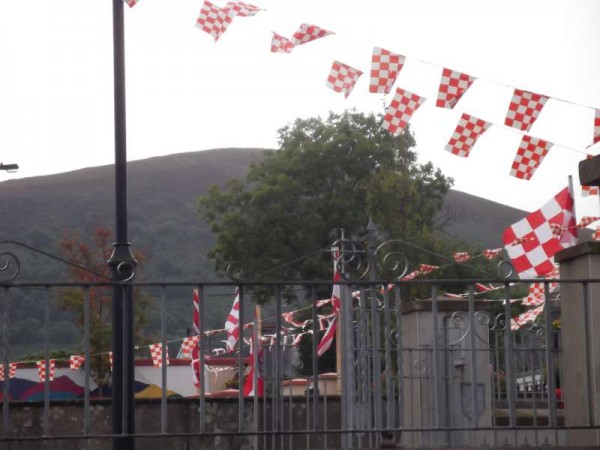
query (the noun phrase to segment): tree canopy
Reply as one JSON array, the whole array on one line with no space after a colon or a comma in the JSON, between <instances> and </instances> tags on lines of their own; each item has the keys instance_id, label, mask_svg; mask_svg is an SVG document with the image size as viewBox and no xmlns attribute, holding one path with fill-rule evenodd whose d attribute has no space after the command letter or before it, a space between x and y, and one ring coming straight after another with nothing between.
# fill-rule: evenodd
<instances>
[{"instance_id":1,"label":"tree canopy","mask_svg":"<svg viewBox=\"0 0 600 450\"><path fill-rule=\"evenodd\" d=\"M329 279L331 275L331 257L319 251L329 247L338 237L338 230L344 228L348 237L363 237L370 215L382 233L390 237L400 237L406 241L430 244L437 239L434 232L445 195L453 182L430 164L419 165L414 151L415 139L408 129L396 138L381 127L382 116L368 115L352 111L341 114L332 113L324 120L320 118L299 119L278 131L279 150L266 152L263 160L251 166L245 181L231 180L225 190L213 185L206 196L199 198L198 210L216 236L216 243L209 253L218 273L225 274L228 264L235 264L237 276L249 281Z\"/></svg>"}]
</instances>

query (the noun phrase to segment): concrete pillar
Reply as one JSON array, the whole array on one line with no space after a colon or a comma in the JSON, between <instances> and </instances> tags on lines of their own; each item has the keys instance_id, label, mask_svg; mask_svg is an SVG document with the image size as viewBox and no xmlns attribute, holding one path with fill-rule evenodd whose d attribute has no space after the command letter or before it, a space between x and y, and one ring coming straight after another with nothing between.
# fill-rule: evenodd
<instances>
[{"instance_id":1,"label":"concrete pillar","mask_svg":"<svg viewBox=\"0 0 600 450\"><path fill-rule=\"evenodd\" d=\"M560 265L560 281L579 279L595 280L593 283L561 283L561 326L563 379L562 384L565 407L565 423L566 427L581 426L596 426L600 424L600 242L585 242L557 253L554 258ZM570 430L568 434L568 445L600 445L599 432L590 430Z\"/></svg>"}]
</instances>

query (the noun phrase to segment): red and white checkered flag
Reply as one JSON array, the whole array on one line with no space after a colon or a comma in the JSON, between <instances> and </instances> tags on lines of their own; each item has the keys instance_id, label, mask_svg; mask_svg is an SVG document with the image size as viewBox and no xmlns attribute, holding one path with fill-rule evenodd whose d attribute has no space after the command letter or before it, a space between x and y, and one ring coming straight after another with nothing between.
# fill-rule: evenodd
<instances>
[{"instance_id":1,"label":"red and white checkered flag","mask_svg":"<svg viewBox=\"0 0 600 450\"><path fill-rule=\"evenodd\" d=\"M379 93L388 94L396 80L397 77L405 62L406 57L378 47L373 48L369 92L374 93Z\"/></svg>"},{"instance_id":2,"label":"red and white checkered flag","mask_svg":"<svg viewBox=\"0 0 600 450\"><path fill-rule=\"evenodd\" d=\"M545 285L542 281L538 283L532 283L529 288L529 292L527 297L523 298L522 303L529 306L538 306L542 305L545 301ZM551 293L555 290L559 283L554 282L549 284L549 293Z\"/></svg>"},{"instance_id":3,"label":"red and white checkered flag","mask_svg":"<svg viewBox=\"0 0 600 450\"><path fill-rule=\"evenodd\" d=\"M130 7L132 7L136 5L139 1L140 0L124 0L126 4Z\"/></svg>"},{"instance_id":4,"label":"red and white checkered flag","mask_svg":"<svg viewBox=\"0 0 600 450\"><path fill-rule=\"evenodd\" d=\"M294 49L295 45L292 41L274 32L273 31L273 36L271 44L271 52L276 53L290 53Z\"/></svg>"},{"instance_id":5,"label":"red and white checkered flag","mask_svg":"<svg viewBox=\"0 0 600 450\"><path fill-rule=\"evenodd\" d=\"M232 351L234 349L239 337L239 300L240 302L239 288L236 288L234 302L231 309L224 327L227 331L227 338L226 342L228 351Z\"/></svg>"},{"instance_id":6,"label":"red and white checkered flag","mask_svg":"<svg viewBox=\"0 0 600 450\"><path fill-rule=\"evenodd\" d=\"M409 122L412 115L424 102L425 98L412 93L398 87L391 103L388 107L383 122L382 127L395 136L400 134Z\"/></svg>"},{"instance_id":7,"label":"red and white checkered flag","mask_svg":"<svg viewBox=\"0 0 600 450\"><path fill-rule=\"evenodd\" d=\"M9 378L15 378L17 370L17 363L9 363Z\"/></svg>"},{"instance_id":8,"label":"red and white checkered flag","mask_svg":"<svg viewBox=\"0 0 600 450\"><path fill-rule=\"evenodd\" d=\"M336 92L344 93L345 98L347 98L353 89L357 81L362 74L362 72L338 61L334 61L329 75L327 81L326 86Z\"/></svg>"},{"instance_id":9,"label":"red and white checkered flag","mask_svg":"<svg viewBox=\"0 0 600 450\"><path fill-rule=\"evenodd\" d=\"M578 228L584 228L593 223L599 220L600 220L600 217L594 216L583 216L580 221L577 225Z\"/></svg>"},{"instance_id":10,"label":"red and white checkered flag","mask_svg":"<svg viewBox=\"0 0 600 450\"><path fill-rule=\"evenodd\" d=\"M470 254L467 252L456 252L453 256L454 261L458 263L459 263L467 261L471 258Z\"/></svg>"},{"instance_id":11,"label":"red and white checkered flag","mask_svg":"<svg viewBox=\"0 0 600 450\"><path fill-rule=\"evenodd\" d=\"M505 120L505 125L524 131L528 131L539 115L540 112L548 99L548 97L530 92L517 89L515 89L513 95Z\"/></svg>"},{"instance_id":12,"label":"red and white checkered flag","mask_svg":"<svg viewBox=\"0 0 600 450\"><path fill-rule=\"evenodd\" d=\"M443 70L436 103L436 106L444 108L452 109L475 80L475 78L466 74L454 71L450 69L444 68Z\"/></svg>"},{"instance_id":13,"label":"red and white checkered flag","mask_svg":"<svg viewBox=\"0 0 600 450\"><path fill-rule=\"evenodd\" d=\"M402 281L409 281L413 280L420 274L419 269L408 274L401 278Z\"/></svg>"},{"instance_id":14,"label":"red and white checkered flag","mask_svg":"<svg viewBox=\"0 0 600 450\"><path fill-rule=\"evenodd\" d=\"M502 248L499 248L495 249L488 249L484 250L483 255L486 259L490 260L498 256L499 254L503 249Z\"/></svg>"},{"instance_id":15,"label":"red and white checkered flag","mask_svg":"<svg viewBox=\"0 0 600 450\"><path fill-rule=\"evenodd\" d=\"M595 186L582 185L582 196L585 197L595 195L599 195L600 191L599 187ZM590 154L588 154L586 159L588 160L593 158L594 156ZM600 119L596 119L599 120L598 126L599 128L599 133L600 131ZM598 110L595 111L598 112Z\"/></svg>"},{"instance_id":16,"label":"red and white checkered flag","mask_svg":"<svg viewBox=\"0 0 600 450\"><path fill-rule=\"evenodd\" d=\"M600 226L597 226L595 230L592 235L592 240L596 241L600 240Z\"/></svg>"},{"instance_id":17,"label":"red and white checkered flag","mask_svg":"<svg viewBox=\"0 0 600 450\"><path fill-rule=\"evenodd\" d=\"M81 366L85 360L85 356L83 355L71 355L69 359L69 366L70 370L78 370Z\"/></svg>"},{"instance_id":18,"label":"red and white checkered flag","mask_svg":"<svg viewBox=\"0 0 600 450\"><path fill-rule=\"evenodd\" d=\"M162 368L163 356L162 343L157 343L155 344L151 344L149 347L154 368ZM168 346L165 353L165 357L167 365L169 365Z\"/></svg>"},{"instance_id":19,"label":"red and white checkered flag","mask_svg":"<svg viewBox=\"0 0 600 450\"><path fill-rule=\"evenodd\" d=\"M194 348L198 346L200 336L190 336L183 338L182 345L180 350L180 354L182 358L187 358L191 357L193 352Z\"/></svg>"},{"instance_id":20,"label":"red and white checkered flag","mask_svg":"<svg viewBox=\"0 0 600 450\"><path fill-rule=\"evenodd\" d=\"M46 380L46 361L44 360L42 361L37 361L36 363L38 371L38 378L40 383L45 382ZM55 359L49 359L48 381L53 381L55 372Z\"/></svg>"},{"instance_id":21,"label":"red and white checkered flag","mask_svg":"<svg viewBox=\"0 0 600 450\"><path fill-rule=\"evenodd\" d=\"M305 44L314 40L330 35L334 33L325 29L318 27L314 25L303 23L296 32L292 35L292 40L295 45L300 45Z\"/></svg>"},{"instance_id":22,"label":"red and white checkered flag","mask_svg":"<svg viewBox=\"0 0 600 450\"><path fill-rule=\"evenodd\" d=\"M419 267L419 274L428 274L440 268L439 267L439 266L423 264L422 263Z\"/></svg>"},{"instance_id":23,"label":"red and white checkered flag","mask_svg":"<svg viewBox=\"0 0 600 450\"><path fill-rule=\"evenodd\" d=\"M527 180L531 179L538 167L553 145L553 144L547 141L529 136L530 135L524 135L518 149L510 171L510 175L522 179Z\"/></svg>"},{"instance_id":24,"label":"red and white checkered flag","mask_svg":"<svg viewBox=\"0 0 600 450\"><path fill-rule=\"evenodd\" d=\"M595 110L594 123L593 140L593 144L600 142L600 110L596 109Z\"/></svg>"},{"instance_id":25,"label":"red and white checkered flag","mask_svg":"<svg viewBox=\"0 0 600 450\"><path fill-rule=\"evenodd\" d=\"M444 149L458 156L464 157L468 157L471 150L477 140L491 125L490 123L467 114L463 113L455 130L450 140Z\"/></svg>"},{"instance_id":26,"label":"red and white checkered flag","mask_svg":"<svg viewBox=\"0 0 600 450\"><path fill-rule=\"evenodd\" d=\"M577 230L573 213L574 201L567 187L565 188L538 210L531 213L505 230L503 236L503 241L508 255L512 261L514 269L521 278L532 278L546 274L554 269L553 257L556 252L564 248L574 245L577 241ZM553 234L550 224L558 224L566 229L560 240ZM519 239L523 240L521 244L513 245L512 243Z\"/></svg>"},{"instance_id":27,"label":"red and white checkered flag","mask_svg":"<svg viewBox=\"0 0 600 450\"><path fill-rule=\"evenodd\" d=\"M229 12L235 16L245 17L252 16L257 14L262 9L256 6L239 1L234 1L232 2L228 2L225 7Z\"/></svg>"},{"instance_id":28,"label":"red and white checkered flag","mask_svg":"<svg viewBox=\"0 0 600 450\"><path fill-rule=\"evenodd\" d=\"M511 330L516 330L524 326L530 322L535 322L536 318L543 312L544 306L543 304L537 307L522 314L515 318L511 319Z\"/></svg>"},{"instance_id":29,"label":"red and white checkered flag","mask_svg":"<svg viewBox=\"0 0 600 450\"><path fill-rule=\"evenodd\" d=\"M233 16L229 8L221 8L206 0L205 0L202 6L199 17L196 22L196 26L212 36L216 42L226 30L229 25L231 24Z\"/></svg>"}]
</instances>

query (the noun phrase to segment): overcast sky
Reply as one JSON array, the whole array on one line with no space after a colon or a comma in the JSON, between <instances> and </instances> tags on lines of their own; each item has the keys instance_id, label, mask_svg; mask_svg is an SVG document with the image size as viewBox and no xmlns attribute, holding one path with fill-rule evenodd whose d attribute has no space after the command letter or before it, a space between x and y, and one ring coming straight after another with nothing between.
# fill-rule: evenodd
<instances>
[{"instance_id":1,"label":"overcast sky","mask_svg":"<svg viewBox=\"0 0 600 450\"><path fill-rule=\"evenodd\" d=\"M128 133L128 158L132 160L175 153L226 147L277 147L276 130L298 117L325 116L351 107L366 112L383 112L383 104L392 98L368 93L368 76L372 48L376 45L408 57L396 85L428 98L411 120L420 161L431 161L456 180L454 188L523 209L534 210L567 184L567 175L574 175L577 195L577 166L592 138L593 108L600 108L600 2L592 0L409 0L248 0L266 10L253 17L237 18L216 44L211 37L194 26L203 0L141 0L133 9L125 6ZM20 164L19 174L0 174L0 179L37 176L113 162L112 43L111 0L31 0L0 2L0 162ZM463 111L498 124L502 124L514 87L569 101L549 100L529 134L556 143L530 182L507 175L522 135L500 125L491 128L478 142L469 159L460 158L443 150ZM453 111L434 107L442 66L479 78ZM317 25L337 33L295 49L291 54L270 54L271 31L290 37L302 21ZM365 72L348 99L324 87L334 58ZM578 214L598 214L598 198L577 197ZM587 150L594 155L600 153L599 144Z\"/></svg>"}]
</instances>

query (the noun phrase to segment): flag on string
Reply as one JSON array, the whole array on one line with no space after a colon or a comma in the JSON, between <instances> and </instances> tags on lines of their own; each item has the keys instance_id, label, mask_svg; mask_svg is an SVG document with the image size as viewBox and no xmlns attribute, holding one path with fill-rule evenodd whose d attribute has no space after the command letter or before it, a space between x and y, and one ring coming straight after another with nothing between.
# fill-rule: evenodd
<instances>
[{"instance_id":1,"label":"flag on string","mask_svg":"<svg viewBox=\"0 0 600 450\"><path fill-rule=\"evenodd\" d=\"M139 1L140 0L124 0L126 4L130 7L132 7L136 5Z\"/></svg>"},{"instance_id":2,"label":"flag on string","mask_svg":"<svg viewBox=\"0 0 600 450\"><path fill-rule=\"evenodd\" d=\"M4 375L5 377L4 369L4 365L2 364L0 364L0 381L4 381Z\"/></svg>"},{"instance_id":3,"label":"flag on string","mask_svg":"<svg viewBox=\"0 0 600 450\"><path fill-rule=\"evenodd\" d=\"M458 263L468 261L471 257L469 253L467 252L456 252L453 256L454 261Z\"/></svg>"},{"instance_id":4,"label":"flag on string","mask_svg":"<svg viewBox=\"0 0 600 450\"><path fill-rule=\"evenodd\" d=\"M9 363L9 378L15 378L17 370L17 363Z\"/></svg>"},{"instance_id":5,"label":"flag on string","mask_svg":"<svg viewBox=\"0 0 600 450\"><path fill-rule=\"evenodd\" d=\"M593 144L600 142L600 110L595 108L594 125L593 140Z\"/></svg>"},{"instance_id":6,"label":"flag on string","mask_svg":"<svg viewBox=\"0 0 600 450\"><path fill-rule=\"evenodd\" d=\"M402 281L409 281L413 280L420 274L419 270L416 270L406 275L401 278Z\"/></svg>"},{"instance_id":7,"label":"flag on string","mask_svg":"<svg viewBox=\"0 0 600 450\"><path fill-rule=\"evenodd\" d=\"M599 220L600 220L600 217L596 216L583 216L577 226L579 229L584 228L593 223Z\"/></svg>"},{"instance_id":8,"label":"flag on string","mask_svg":"<svg viewBox=\"0 0 600 450\"><path fill-rule=\"evenodd\" d=\"M521 141L510 171L510 175L520 179L527 180L531 179L544 158L550 150L553 144L547 141L529 136L530 135L524 135Z\"/></svg>"},{"instance_id":9,"label":"flag on string","mask_svg":"<svg viewBox=\"0 0 600 450\"><path fill-rule=\"evenodd\" d=\"M600 191L599 187L598 186L594 186L582 185L582 196L585 197L595 195L599 195ZM592 159L594 156L590 154L588 154L586 158L588 160ZM597 119L599 123L598 124L599 129L598 132L600 132L600 119ZM598 112L598 110L595 111Z\"/></svg>"},{"instance_id":10,"label":"flag on string","mask_svg":"<svg viewBox=\"0 0 600 450\"><path fill-rule=\"evenodd\" d=\"M326 86L336 92L343 93L346 99L353 89L358 79L363 73L359 70L337 61L334 61L329 75L327 81Z\"/></svg>"},{"instance_id":11,"label":"flag on string","mask_svg":"<svg viewBox=\"0 0 600 450\"><path fill-rule=\"evenodd\" d=\"M505 230L503 234L503 240L506 250L516 272L522 278L531 278L547 274L554 269L553 257L556 252L564 248L574 245L577 241L577 229L573 212L574 202L568 188L565 188L539 209L531 213ZM560 239L552 234L551 223L563 226L566 230ZM514 245L521 238L521 243Z\"/></svg>"},{"instance_id":12,"label":"flag on string","mask_svg":"<svg viewBox=\"0 0 600 450\"><path fill-rule=\"evenodd\" d=\"M206 0L205 0L202 6L199 17L196 22L196 26L212 36L215 41L218 41L221 36L226 30L231 23L233 17L229 8L221 8Z\"/></svg>"},{"instance_id":13,"label":"flag on string","mask_svg":"<svg viewBox=\"0 0 600 450\"><path fill-rule=\"evenodd\" d=\"M200 372L201 370L199 344L200 334L200 328L199 293L198 289L193 289L193 325L196 342L192 344L191 352L193 375L193 383L196 388L200 388Z\"/></svg>"},{"instance_id":14,"label":"flag on string","mask_svg":"<svg viewBox=\"0 0 600 450\"><path fill-rule=\"evenodd\" d=\"M498 249L488 249L484 250L483 255L486 259L490 260L498 256L500 252L504 249L500 248L496 248Z\"/></svg>"},{"instance_id":15,"label":"flag on string","mask_svg":"<svg viewBox=\"0 0 600 450\"><path fill-rule=\"evenodd\" d=\"M423 264L422 263L419 267L419 274L428 274L440 268L439 267L439 266Z\"/></svg>"},{"instance_id":16,"label":"flag on string","mask_svg":"<svg viewBox=\"0 0 600 450\"><path fill-rule=\"evenodd\" d=\"M399 73L405 62L405 56L394 53L379 47L373 49L369 91L370 93L379 93L388 94L396 80Z\"/></svg>"},{"instance_id":17,"label":"flag on string","mask_svg":"<svg viewBox=\"0 0 600 450\"><path fill-rule=\"evenodd\" d=\"M332 319L329 323L328 327L317 347L317 351L318 357L322 356L331 346L336 333L337 323L339 316L341 304L340 291L340 284L334 284L332 290L332 304L334 312L334 315ZM333 282L336 283L342 280L338 267L339 253L338 249L334 249L333 255L334 265Z\"/></svg>"},{"instance_id":18,"label":"flag on string","mask_svg":"<svg viewBox=\"0 0 600 450\"><path fill-rule=\"evenodd\" d=\"M154 368L162 368L163 358L163 348L162 343L157 343L155 344L150 344L149 348ZM169 365L168 346L165 351L165 356L166 364Z\"/></svg>"},{"instance_id":19,"label":"flag on string","mask_svg":"<svg viewBox=\"0 0 600 450\"><path fill-rule=\"evenodd\" d=\"M254 337L251 338L250 344L249 365L250 369L245 378L243 388L243 393L244 397L255 396L263 397L264 393L263 362L264 357L263 356L262 348L259 347L257 361L258 359L258 367L255 367L254 354L255 350L254 345ZM257 375L255 381L255 370Z\"/></svg>"},{"instance_id":20,"label":"flag on string","mask_svg":"<svg viewBox=\"0 0 600 450\"><path fill-rule=\"evenodd\" d=\"M444 149L458 156L464 157L468 157L471 150L477 140L491 125L491 124L483 120L467 114L463 113L455 130L450 140Z\"/></svg>"},{"instance_id":21,"label":"flag on string","mask_svg":"<svg viewBox=\"0 0 600 450\"><path fill-rule=\"evenodd\" d=\"M38 372L38 378L40 383L45 382L46 380L46 360L36 361ZM55 373L55 359L49 359L48 376L48 381L53 381Z\"/></svg>"},{"instance_id":22,"label":"flag on string","mask_svg":"<svg viewBox=\"0 0 600 450\"><path fill-rule=\"evenodd\" d=\"M198 346L200 336L197 335L193 336L183 337L181 348L179 353L181 358L188 358L192 357L194 348L196 346Z\"/></svg>"},{"instance_id":23,"label":"flag on string","mask_svg":"<svg viewBox=\"0 0 600 450\"><path fill-rule=\"evenodd\" d=\"M528 294L522 301L523 305L534 306L538 306L542 305L545 301L545 285L542 281L537 283L532 283L529 288ZM551 293L555 290L558 285L555 281L549 284L549 293Z\"/></svg>"},{"instance_id":24,"label":"flag on string","mask_svg":"<svg viewBox=\"0 0 600 450\"><path fill-rule=\"evenodd\" d=\"M600 240L600 226L597 226L595 230L592 235L592 240L596 241Z\"/></svg>"},{"instance_id":25,"label":"flag on string","mask_svg":"<svg viewBox=\"0 0 600 450\"><path fill-rule=\"evenodd\" d=\"M70 370L79 370L85 360L85 356L83 355L71 355L69 359L69 366Z\"/></svg>"},{"instance_id":26,"label":"flag on string","mask_svg":"<svg viewBox=\"0 0 600 450\"><path fill-rule=\"evenodd\" d=\"M240 299L239 288L236 288L234 302L225 324L225 328L227 332L227 338L226 343L228 351L232 351L237 343L239 336L239 303Z\"/></svg>"},{"instance_id":27,"label":"flag on string","mask_svg":"<svg viewBox=\"0 0 600 450\"><path fill-rule=\"evenodd\" d=\"M513 95L505 120L505 125L524 131L529 131L530 127L536 120L543 107L548 99L548 97L523 90L515 89Z\"/></svg>"},{"instance_id":28,"label":"flag on string","mask_svg":"<svg viewBox=\"0 0 600 450\"><path fill-rule=\"evenodd\" d=\"M230 11L228 12L234 16L247 17L256 15L262 9L256 6L239 1L227 2L225 9Z\"/></svg>"},{"instance_id":29,"label":"flag on string","mask_svg":"<svg viewBox=\"0 0 600 450\"><path fill-rule=\"evenodd\" d=\"M471 85L475 81L474 77L446 68L443 69L443 70L436 103L436 106L444 108L453 109L456 104Z\"/></svg>"},{"instance_id":30,"label":"flag on string","mask_svg":"<svg viewBox=\"0 0 600 450\"><path fill-rule=\"evenodd\" d=\"M276 53L290 53L294 49L295 45L292 41L274 32L273 31L273 35L271 45L271 52Z\"/></svg>"},{"instance_id":31,"label":"flag on string","mask_svg":"<svg viewBox=\"0 0 600 450\"><path fill-rule=\"evenodd\" d=\"M525 325L530 322L534 322L537 318L543 311L545 305L541 305L522 314L515 318L511 319L511 330L517 330Z\"/></svg>"},{"instance_id":32,"label":"flag on string","mask_svg":"<svg viewBox=\"0 0 600 450\"><path fill-rule=\"evenodd\" d=\"M385 129L395 136L400 134L409 122L412 115L424 102L425 98L412 93L401 88L397 88L393 99L386 111L382 126Z\"/></svg>"},{"instance_id":33,"label":"flag on string","mask_svg":"<svg viewBox=\"0 0 600 450\"><path fill-rule=\"evenodd\" d=\"M296 32L292 35L292 40L295 45L300 45L305 44L314 40L330 35L335 33L328 30L318 27L314 25L303 23Z\"/></svg>"}]
</instances>

